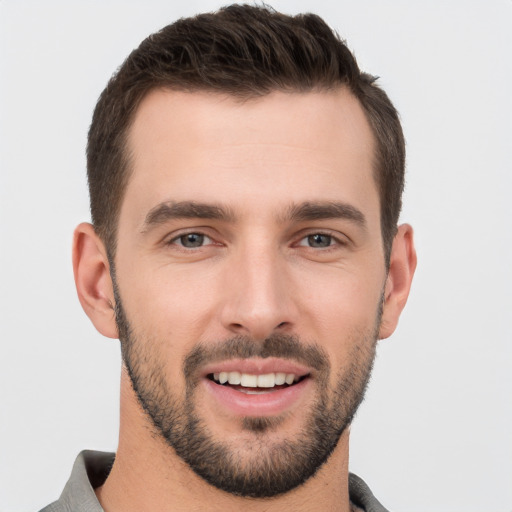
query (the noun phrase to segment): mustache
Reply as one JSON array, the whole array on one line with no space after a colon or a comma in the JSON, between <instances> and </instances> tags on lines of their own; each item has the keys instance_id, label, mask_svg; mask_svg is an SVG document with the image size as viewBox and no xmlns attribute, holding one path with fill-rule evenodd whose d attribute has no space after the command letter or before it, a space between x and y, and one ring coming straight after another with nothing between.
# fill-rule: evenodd
<instances>
[{"instance_id":1,"label":"mustache","mask_svg":"<svg viewBox=\"0 0 512 512\"><path fill-rule=\"evenodd\" d=\"M323 348L315 344L307 344L301 341L297 336L286 334L274 334L261 341L255 340L248 336L236 336L219 343L199 343L186 357L183 364L184 375L188 379L192 379L199 369L207 363L222 361L233 359L266 358L272 357L295 360L308 366L318 371L326 371L330 369L329 359Z\"/></svg>"}]
</instances>

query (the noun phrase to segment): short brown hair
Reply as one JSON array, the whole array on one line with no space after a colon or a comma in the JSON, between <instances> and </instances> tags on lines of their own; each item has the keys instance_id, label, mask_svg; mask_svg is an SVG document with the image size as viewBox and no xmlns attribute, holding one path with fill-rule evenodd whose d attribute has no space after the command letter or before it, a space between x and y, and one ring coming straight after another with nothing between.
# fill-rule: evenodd
<instances>
[{"instance_id":1,"label":"short brown hair","mask_svg":"<svg viewBox=\"0 0 512 512\"><path fill-rule=\"evenodd\" d=\"M87 164L92 220L97 232L104 242L112 260L115 252L118 216L130 172L129 157L126 150L127 133L139 104L149 91L158 88L186 91L209 91L229 94L241 99L248 99L265 95L273 91L304 92L333 89L345 85L362 105L376 140L375 177L379 189L383 243L387 262L397 226L404 183L405 145L398 114L385 92L375 84L376 78L359 70L356 60L340 37L316 14L290 16L279 13L267 6L231 5L217 11L179 20L147 38L128 57L111 79L98 100L89 133L87 152Z\"/></svg>"}]
</instances>

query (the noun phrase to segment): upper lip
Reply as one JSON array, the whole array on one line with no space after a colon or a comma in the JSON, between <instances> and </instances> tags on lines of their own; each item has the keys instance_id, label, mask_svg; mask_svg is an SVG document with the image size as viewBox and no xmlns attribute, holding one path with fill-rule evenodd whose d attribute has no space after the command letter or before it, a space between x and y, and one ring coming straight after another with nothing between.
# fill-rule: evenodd
<instances>
[{"instance_id":1,"label":"upper lip","mask_svg":"<svg viewBox=\"0 0 512 512\"><path fill-rule=\"evenodd\" d=\"M273 373L282 373L293 374L299 377L307 375L311 373L311 369L303 365L292 360L276 358L251 358L249 359L233 359L211 363L204 367L201 373L203 378L211 374L223 372L232 372L237 371L241 373L256 375L261 375Z\"/></svg>"}]
</instances>

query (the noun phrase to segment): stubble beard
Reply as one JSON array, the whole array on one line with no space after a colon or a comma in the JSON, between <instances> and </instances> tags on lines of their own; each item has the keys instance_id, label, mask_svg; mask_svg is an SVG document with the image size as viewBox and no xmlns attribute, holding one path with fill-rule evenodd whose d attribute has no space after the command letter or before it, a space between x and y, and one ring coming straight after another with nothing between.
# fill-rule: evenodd
<instances>
[{"instance_id":1,"label":"stubble beard","mask_svg":"<svg viewBox=\"0 0 512 512\"><path fill-rule=\"evenodd\" d=\"M116 315L123 360L139 403L150 419L155 431L196 474L215 487L233 495L255 498L268 498L291 491L311 478L327 460L335 448L342 434L350 424L363 398L369 381L374 360L378 328L380 324L381 306L377 312L375 324L370 332L358 334L357 339L350 339L353 349L346 367L338 373L335 387L329 385L330 366L328 358L318 345L306 345L296 337L284 334L274 335L259 343L247 337L236 337L215 345L198 344L184 360L183 369L186 385L185 397L176 396L169 387L164 361L149 339L139 339L131 328L122 305L117 287L114 280L114 293L116 301ZM241 450L224 441L214 437L207 424L198 414L195 397L199 379L193 377L203 363L218 360L251 357L279 357L293 359L315 368L316 399L302 428L291 438L279 434L279 441L268 442L286 418L280 417L247 417L242 420L242 431L251 434L251 441Z\"/></svg>"}]
</instances>

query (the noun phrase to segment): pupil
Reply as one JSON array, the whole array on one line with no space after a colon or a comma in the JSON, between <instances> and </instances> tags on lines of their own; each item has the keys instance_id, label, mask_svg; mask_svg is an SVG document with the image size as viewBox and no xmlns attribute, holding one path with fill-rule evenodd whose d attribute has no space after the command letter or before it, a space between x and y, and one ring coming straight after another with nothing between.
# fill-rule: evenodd
<instances>
[{"instance_id":1,"label":"pupil","mask_svg":"<svg viewBox=\"0 0 512 512\"><path fill-rule=\"evenodd\" d=\"M192 234L188 234L181 237L181 242L183 246L190 248L198 247L202 246L204 239L204 235L199 234L195 233L190 233Z\"/></svg>"},{"instance_id":2,"label":"pupil","mask_svg":"<svg viewBox=\"0 0 512 512\"><path fill-rule=\"evenodd\" d=\"M308 241L311 247L329 247L331 243L331 237L328 235L316 234L308 236Z\"/></svg>"}]
</instances>

